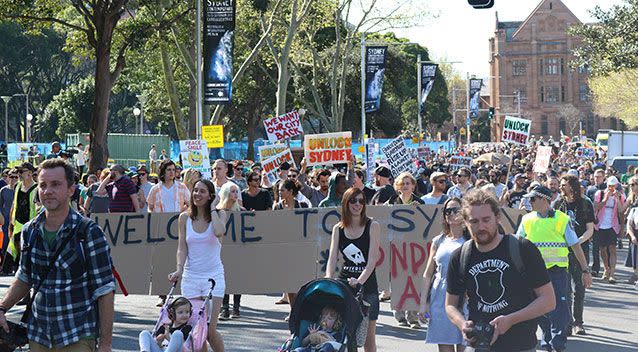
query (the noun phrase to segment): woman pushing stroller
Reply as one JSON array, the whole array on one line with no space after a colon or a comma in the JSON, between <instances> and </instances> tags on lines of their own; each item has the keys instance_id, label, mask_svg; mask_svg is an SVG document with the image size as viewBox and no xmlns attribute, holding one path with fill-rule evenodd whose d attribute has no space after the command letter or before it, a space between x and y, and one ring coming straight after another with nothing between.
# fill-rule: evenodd
<instances>
[{"instance_id":1,"label":"woman pushing stroller","mask_svg":"<svg viewBox=\"0 0 638 352\"><path fill-rule=\"evenodd\" d=\"M211 287L209 279L213 279L215 283L212 293L211 309L208 309L209 322L207 340L215 352L224 352L224 346L221 334L217 330L217 320L225 291L224 268L221 259L221 241L225 231L226 213L222 210L216 210L215 206L218 201L213 183L203 179L196 182L193 187L188 210L180 214L178 221L179 237L178 242L176 271L168 275L169 282L177 282L181 277L181 294L192 303L194 312L200 310Z\"/></svg>"},{"instance_id":2,"label":"woman pushing stroller","mask_svg":"<svg viewBox=\"0 0 638 352\"><path fill-rule=\"evenodd\" d=\"M375 271L375 265L378 259L380 243L380 224L366 215L366 199L363 191L356 188L350 188L343 194L341 220L333 228L329 256L326 271L326 278L332 278L335 272L339 251L343 255L344 263L339 278L347 281L352 288L363 285L363 300L370 305L368 315L369 323L364 348L364 352L376 352L376 320L378 319L379 309L378 289Z\"/></svg>"}]
</instances>

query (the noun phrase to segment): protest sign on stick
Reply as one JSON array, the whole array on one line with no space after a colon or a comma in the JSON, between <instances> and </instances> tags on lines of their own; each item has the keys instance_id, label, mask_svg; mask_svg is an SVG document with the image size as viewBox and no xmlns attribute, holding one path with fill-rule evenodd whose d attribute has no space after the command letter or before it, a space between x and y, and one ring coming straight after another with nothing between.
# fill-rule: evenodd
<instances>
[{"instance_id":1,"label":"protest sign on stick","mask_svg":"<svg viewBox=\"0 0 638 352\"><path fill-rule=\"evenodd\" d=\"M281 143L277 143L279 144L272 144L260 146L258 147L258 151L259 159L262 163L267 159L280 153L288 149L289 149L288 145Z\"/></svg>"},{"instance_id":2,"label":"protest sign on stick","mask_svg":"<svg viewBox=\"0 0 638 352\"><path fill-rule=\"evenodd\" d=\"M537 149L536 158L534 164L533 171L536 173L547 173L551 159L552 151L552 146L539 146Z\"/></svg>"},{"instance_id":3,"label":"protest sign on stick","mask_svg":"<svg viewBox=\"0 0 638 352\"><path fill-rule=\"evenodd\" d=\"M264 125L269 141L273 142L285 140L303 134L303 129L298 112L296 110L282 115L272 117L263 121Z\"/></svg>"},{"instance_id":4,"label":"protest sign on stick","mask_svg":"<svg viewBox=\"0 0 638 352\"><path fill-rule=\"evenodd\" d=\"M580 158L587 159L592 159L596 157L596 153L594 149L592 148L582 147L578 147L576 151L576 156Z\"/></svg>"},{"instance_id":5,"label":"protest sign on stick","mask_svg":"<svg viewBox=\"0 0 638 352\"><path fill-rule=\"evenodd\" d=\"M352 134L349 132L341 132L321 134L309 135L304 135L304 155L308 166L319 165L330 165L349 162L352 154Z\"/></svg>"},{"instance_id":6,"label":"protest sign on stick","mask_svg":"<svg viewBox=\"0 0 638 352\"><path fill-rule=\"evenodd\" d=\"M457 170L463 167L471 168L472 163L472 159L471 157L467 157L456 155L452 156L451 155L450 161L449 163L452 170Z\"/></svg>"},{"instance_id":7,"label":"protest sign on stick","mask_svg":"<svg viewBox=\"0 0 638 352\"><path fill-rule=\"evenodd\" d=\"M224 148L224 132L223 125L208 125L206 126L202 126L202 137L206 142L208 148Z\"/></svg>"},{"instance_id":8,"label":"protest sign on stick","mask_svg":"<svg viewBox=\"0 0 638 352\"><path fill-rule=\"evenodd\" d=\"M505 119L503 129L502 142L507 142L520 145L527 145L530 133L531 121L524 119L510 116L506 116Z\"/></svg>"},{"instance_id":9,"label":"protest sign on stick","mask_svg":"<svg viewBox=\"0 0 638 352\"><path fill-rule=\"evenodd\" d=\"M205 140L180 140L180 152L182 159L182 165L184 169L189 168L197 169L201 173L203 178L207 179L211 179L211 169L209 157L209 151Z\"/></svg>"},{"instance_id":10,"label":"protest sign on stick","mask_svg":"<svg viewBox=\"0 0 638 352\"><path fill-rule=\"evenodd\" d=\"M412 159L412 155L405 144L404 140L400 137L398 137L385 146L381 148L389 163L393 176L396 177L401 173L405 171L411 172L412 174L416 174L416 166Z\"/></svg>"},{"instance_id":11,"label":"protest sign on stick","mask_svg":"<svg viewBox=\"0 0 638 352\"><path fill-rule=\"evenodd\" d=\"M287 162L294 167L296 167L292 154L289 148L282 152L271 157L262 162L262 168L266 173L270 183L274 185L279 178L277 173L279 166L285 162Z\"/></svg>"}]
</instances>

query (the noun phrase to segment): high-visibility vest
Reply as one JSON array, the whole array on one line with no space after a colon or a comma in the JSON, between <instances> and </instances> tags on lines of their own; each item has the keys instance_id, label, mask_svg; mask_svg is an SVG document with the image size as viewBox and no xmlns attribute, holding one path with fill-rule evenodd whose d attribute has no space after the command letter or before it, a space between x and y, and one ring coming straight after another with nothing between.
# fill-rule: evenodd
<instances>
[{"instance_id":1,"label":"high-visibility vest","mask_svg":"<svg viewBox=\"0 0 638 352\"><path fill-rule=\"evenodd\" d=\"M565 229L569 225L570 217L566 214L556 209L554 216L545 218L541 217L535 212L528 213L523 217L522 221L527 239L536 245L540 252L545 262L547 269L556 266L566 268L568 267L568 261L569 247L565 237Z\"/></svg>"},{"instance_id":2,"label":"high-visibility vest","mask_svg":"<svg viewBox=\"0 0 638 352\"><path fill-rule=\"evenodd\" d=\"M24 225L15 219L16 213L18 194L21 189L22 185L21 180L16 185L14 194L12 210L10 216L11 221L12 219L13 227L12 235L8 245L7 252L15 259L17 255L17 250L14 239L16 233L20 233ZM34 201L37 190L37 184L33 183L35 184L28 190L29 206L29 219L33 219L37 214L36 206Z\"/></svg>"}]
</instances>

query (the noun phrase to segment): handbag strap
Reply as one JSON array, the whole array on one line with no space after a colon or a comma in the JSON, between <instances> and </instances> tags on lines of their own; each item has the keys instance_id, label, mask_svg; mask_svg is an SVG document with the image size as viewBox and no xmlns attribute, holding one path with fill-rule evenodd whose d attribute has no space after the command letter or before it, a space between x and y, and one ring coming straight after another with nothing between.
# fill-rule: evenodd
<instances>
[{"instance_id":1,"label":"handbag strap","mask_svg":"<svg viewBox=\"0 0 638 352\"><path fill-rule=\"evenodd\" d=\"M55 263L61 254L64 249L72 239L76 236L77 232L77 228L81 226L78 224L72 231L72 232L60 245L54 254L50 262L48 267L39 275L40 280L36 286L34 287L33 292L27 303L25 311L21 318L21 323L27 324L30 313L31 315L32 306L35 296L41 287L41 286L44 281L49 275Z\"/></svg>"}]
</instances>

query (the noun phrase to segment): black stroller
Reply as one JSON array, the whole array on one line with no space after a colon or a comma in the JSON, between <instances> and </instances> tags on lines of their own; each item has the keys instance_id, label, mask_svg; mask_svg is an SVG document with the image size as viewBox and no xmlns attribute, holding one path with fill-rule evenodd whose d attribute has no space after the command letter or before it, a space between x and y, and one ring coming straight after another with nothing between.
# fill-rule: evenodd
<instances>
[{"instance_id":1,"label":"black stroller","mask_svg":"<svg viewBox=\"0 0 638 352\"><path fill-rule=\"evenodd\" d=\"M362 300L356 298L352 288L340 281L332 279L317 279L307 283L298 291L295 303L292 309L289 321L289 328L292 334L290 338L277 350L289 352L301 346L301 343L308 333L308 327L312 324L317 322L323 308L328 305L335 307L342 318L343 324L340 332L341 339L339 352L357 351L356 335L357 329L364 318L361 307Z\"/></svg>"}]
</instances>

